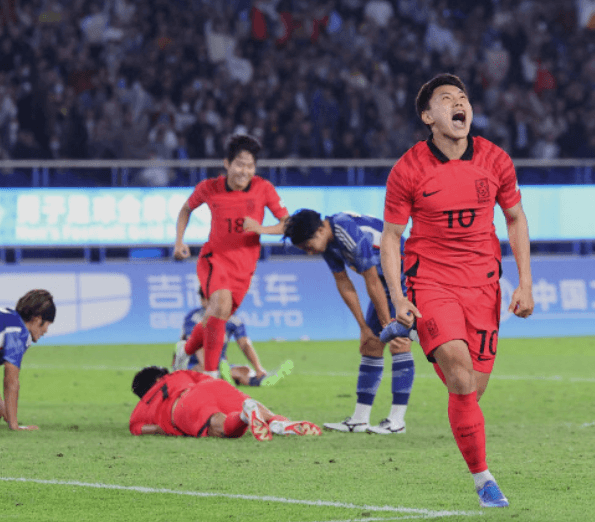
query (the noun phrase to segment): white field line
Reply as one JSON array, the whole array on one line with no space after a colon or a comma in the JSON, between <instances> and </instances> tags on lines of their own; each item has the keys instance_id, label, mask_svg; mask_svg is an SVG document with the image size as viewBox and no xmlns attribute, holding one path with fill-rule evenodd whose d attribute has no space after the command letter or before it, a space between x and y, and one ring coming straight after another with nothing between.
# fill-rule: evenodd
<instances>
[{"instance_id":1,"label":"white field line","mask_svg":"<svg viewBox=\"0 0 595 522\"><path fill-rule=\"evenodd\" d=\"M0 477L0 481L72 486L88 488L128 491L149 494L167 494L197 497L209 497L257 501L323 507L330 507L368 511L412 514L419 518L438 518L452 516L476 516L483 513L479 511L436 511L425 509L385 506L356 505L351 503L347 503L318 500L311 501L270 496L263 496L206 492L184 491L161 488L151 488L139 486L124 486L111 484L93 483L88 483L76 481L47 480L16 477ZM388 520L380 518L378 519L363 519L366 520ZM402 517L392 520L402 519Z\"/></svg>"},{"instance_id":2,"label":"white field line","mask_svg":"<svg viewBox=\"0 0 595 522\"><path fill-rule=\"evenodd\" d=\"M25 364L23 369L42 370L109 371L137 371L141 369L141 366L120 367L116 366L96 365L53 365ZM490 379L518 381L538 381L590 383L595 383L595 377L565 377L557 375L548 376L530 375L500 375L496 373L491 375ZM358 372L332 372L300 371L292 371L292 374L296 374L312 376L335 377L357 377ZM415 378L436 378L436 374L432 373L422 373L416 372Z\"/></svg>"}]
</instances>

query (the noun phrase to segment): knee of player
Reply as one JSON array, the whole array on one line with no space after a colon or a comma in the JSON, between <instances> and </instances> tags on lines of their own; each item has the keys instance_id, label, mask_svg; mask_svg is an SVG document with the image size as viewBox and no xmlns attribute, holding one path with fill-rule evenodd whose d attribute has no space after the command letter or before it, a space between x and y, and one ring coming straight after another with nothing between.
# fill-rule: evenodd
<instances>
[{"instance_id":1,"label":"knee of player","mask_svg":"<svg viewBox=\"0 0 595 522\"><path fill-rule=\"evenodd\" d=\"M394 354L410 352L411 350L411 340L407 338L397 338L390 341L389 345L390 353L394 355Z\"/></svg>"}]
</instances>

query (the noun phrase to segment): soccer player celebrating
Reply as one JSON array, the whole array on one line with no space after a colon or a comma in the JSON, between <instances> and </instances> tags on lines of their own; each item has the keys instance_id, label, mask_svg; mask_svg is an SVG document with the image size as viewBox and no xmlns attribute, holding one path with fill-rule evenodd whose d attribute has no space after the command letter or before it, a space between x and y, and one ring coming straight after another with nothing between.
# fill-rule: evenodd
<instances>
[{"instance_id":1,"label":"soccer player celebrating","mask_svg":"<svg viewBox=\"0 0 595 522\"><path fill-rule=\"evenodd\" d=\"M132 435L172 435L198 437L238 438L242 436L249 427L255 438L260 441L271 440L273 434L309 436L322 434L320 428L309 421L291 421L285 417L274 414L260 403L238 390L227 382L198 372L182 370L171 373L165 368L151 366L143 369L134 376L131 389L141 399L131 414L129 428Z\"/></svg>"},{"instance_id":2,"label":"soccer player celebrating","mask_svg":"<svg viewBox=\"0 0 595 522\"><path fill-rule=\"evenodd\" d=\"M505 215L509 239L519 272L519 285L513 293L509 310L519 317L529 317L534 309L527 220L521 205L521 197L512 160L504 151L484 138L469 136L473 113L464 84L457 76L442 73L424 85L416 97L417 114L432 133L427 141L417 143L398 160L388 176L381 250L382 265L396 312L396 320L407 327L415 322L423 351L448 389L448 415L453 435L473 477L481 507L506 507L509 503L499 488L486 463L484 418L478 402L487 386L497 350L501 300L499 277L501 269L501 253L493 222L495 202L499 204ZM410 216L412 220L411 232L405 244L404 271L407 277L408 293L404 295L401 285L401 242L403 233Z\"/></svg>"},{"instance_id":3,"label":"soccer player celebrating","mask_svg":"<svg viewBox=\"0 0 595 522\"><path fill-rule=\"evenodd\" d=\"M231 137L226 149L224 164L227 175L201 181L178 213L174 257L179 260L187 258L191 255L188 247L182 240L192 211L203 203L208 205L212 216L211 227L208 241L201 249L197 264L197 272L200 283L208 302L205 315L201 323L196 325L189 340L186 344L187 354L200 345L204 345L204 371L213 376L219 376L218 367L224 342L226 323L239 306L248 290L260 253L260 234L281 234L288 212L270 181L255 175L257 156L261 147L256 139L245 135L236 135ZM266 206L280 222L274 226L262 227Z\"/></svg>"},{"instance_id":4,"label":"soccer player celebrating","mask_svg":"<svg viewBox=\"0 0 595 522\"><path fill-rule=\"evenodd\" d=\"M0 397L0 417L6 421L11 430L37 430L38 426L19 426L17 414L19 387L19 376L22 359L24 354L32 342L37 342L47 331L50 324L54 322L56 310L52 295L46 290L37 289L30 291L19 299L14 310L7 308L0 308L0 364L4 364L4 400Z\"/></svg>"},{"instance_id":5,"label":"soccer player celebrating","mask_svg":"<svg viewBox=\"0 0 595 522\"><path fill-rule=\"evenodd\" d=\"M377 337L395 313L383 274L379 249L383 223L377 218L344 212L329 216L322 220L318 212L308 209L302 209L291 216L286 223L284 238L289 238L294 245L310 254L321 254L332 272L339 292L360 327L360 346L361 360L357 385L357 399L354 414L340 423L325 423L324 428L344 432L371 432L381 434L392 434L405 433L405 414L414 379L414 363L411 351L411 342L409 338L399 337L390 341L390 351L392 355L392 406L388 417L375 426L370 426L370 416L372 405L382 378L384 363L383 352L385 344ZM367 291L371 301L364 317L356 290L346 271L347 265L364 277Z\"/></svg>"},{"instance_id":6,"label":"soccer player celebrating","mask_svg":"<svg viewBox=\"0 0 595 522\"><path fill-rule=\"evenodd\" d=\"M247 334L244 322L234 314L227 320L223 347L220 360L220 372L224 378L239 385L258 386L267 375L266 371L262 366L250 339ZM196 324L201 323L206 312L207 300L201 287L198 292L201 300L201 307L192 310L185 316L180 339L176 347L173 370L190 369L197 371L204 371L204 362L202 345L189 347L188 352L194 351L193 355L188 355L185 346L191 336ZM229 365L226 354L228 342L231 338L235 339L238 345L252 366L242 365ZM229 370L229 376L227 377L224 369ZM196 341L196 337L192 340Z\"/></svg>"}]
</instances>

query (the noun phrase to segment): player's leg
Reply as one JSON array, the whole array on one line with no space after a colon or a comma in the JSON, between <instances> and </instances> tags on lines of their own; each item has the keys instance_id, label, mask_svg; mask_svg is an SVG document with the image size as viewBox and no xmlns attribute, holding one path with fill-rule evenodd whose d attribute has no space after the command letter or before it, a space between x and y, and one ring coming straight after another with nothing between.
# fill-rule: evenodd
<instances>
[{"instance_id":1,"label":"player's leg","mask_svg":"<svg viewBox=\"0 0 595 522\"><path fill-rule=\"evenodd\" d=\"M373 403L382 378L384 366L383 345L378 338L378 343L374 345L359 346L361 355L356 388L356 394L357 400L353 415L338 423L324 423L324 428L336 431L357 433L358 432L366 432L370 425L370 416ZM374 306L370 302L366 315L366 323L377 336L382 327L377 317Z\"/></svg>"},{"instance_id":2,"label":"player's leg","mask_svg":"<svg viewBox=\"0 0 595 522\"><path fill-rule=\"evenodd\" d=\"M232 309L232 295L230 290L221 288L223 289L216 290L208 296L208 303L205 316L206 322L204 329L204 371L214 377L218 376L218 368L224 342L226 324Z\"/></svg>"}]
</instances>

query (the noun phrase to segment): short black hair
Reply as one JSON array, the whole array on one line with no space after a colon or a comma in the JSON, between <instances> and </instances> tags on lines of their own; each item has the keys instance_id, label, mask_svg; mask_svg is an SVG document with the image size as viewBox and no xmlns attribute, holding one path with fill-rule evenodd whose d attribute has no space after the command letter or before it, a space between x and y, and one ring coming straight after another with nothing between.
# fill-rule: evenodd
<instances>
[{"instance_id":1,"label":"short black hair","mask_svg":"<svg viewBox=\"0 0 595 522\"><path fill-rule=\"evenodd\" d=\"M170 372L165 367L150 366L144 368L135 374L132 383L132 391L141 399L157 381Z\"/></svg>"},{"instance_id":2,"label":"short black hair","mask_svg":"<svg viewBox=\"0 0 595 522\"><path fill-rule=\"evenodd\" d=\"M452 85L462 90L466 95L467 92L465 84L458 76L448 73L444 73L436 76L422 86L417 95L416 100L416 110L420 119L423 112L428 109L430 100L435 89L443 85Z\"/></svg>"},{"instance_id":3,"label":"short black hair","mask_svg":"<svg viewBox=\"0 0 595 522\"><path fill-rule=\"evenodd\" d=\"M287 238L292 242L292 244L297 246L307 241L313 237L318 229L323 223L320 213L310 209L300 209L290 216L285 223L283 241Z\"/></svg>"},{"instance_id":4,"label":"short black hair","mask_svg":"<svg viewBox=\"0 0 595 522\"><path fill-rule=\"evenodd\" d=\"M260 142L255 138L249 135L241 134L231 135L226 146L226 160L230 163L243 151L249 152L253 157L255 161L258 159L258 155L262 148Z\"/></svg>"},{"instance_id":5,"label":"short black hair","mask_svg":"<svg viewBox=\"0 0 595 522\"><path fill-rule=\"evenodd\" d=\"M41 289L35 289L28 292L18 300L15 309L25 323L29 321L33 318L39 316L45 321L54 322L56 313L56 307L54 303L52 294L49 291Z\"/></svg>"}]
</instances>

